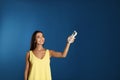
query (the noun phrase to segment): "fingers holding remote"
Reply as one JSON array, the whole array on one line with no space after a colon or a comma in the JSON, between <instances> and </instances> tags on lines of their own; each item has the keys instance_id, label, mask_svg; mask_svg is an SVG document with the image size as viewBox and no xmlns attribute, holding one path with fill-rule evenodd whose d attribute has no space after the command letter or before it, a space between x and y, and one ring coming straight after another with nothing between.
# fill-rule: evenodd
<instances>
[{"instance_id":1,"label":"fingers holding remote","mask_svg":"<svg viewBox=\"0 0 120 80\"><path fill-rule=\"evenodd\" d=\"M75 38L76 37L70 36L69 36L67 40L67 42L71 44L72 43L74 42Z\"/></svg>"}]
</instances>

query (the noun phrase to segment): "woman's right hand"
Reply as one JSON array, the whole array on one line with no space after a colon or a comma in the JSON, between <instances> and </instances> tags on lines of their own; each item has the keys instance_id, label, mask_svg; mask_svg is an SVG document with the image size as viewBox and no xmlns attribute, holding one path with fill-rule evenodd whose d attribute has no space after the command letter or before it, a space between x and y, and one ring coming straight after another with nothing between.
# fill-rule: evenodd
<instances>
[{"instance_id":1,"label":"woman's right hand","mask_svg":"<svg viewBox=\"0 0 120 80\"><path fill-rule=\"evenodd\" d=\"M71 44L72 43L74 42L75 38L72 36L70 36L67 38L67 42Z\"/></svg>"}]
</instances>

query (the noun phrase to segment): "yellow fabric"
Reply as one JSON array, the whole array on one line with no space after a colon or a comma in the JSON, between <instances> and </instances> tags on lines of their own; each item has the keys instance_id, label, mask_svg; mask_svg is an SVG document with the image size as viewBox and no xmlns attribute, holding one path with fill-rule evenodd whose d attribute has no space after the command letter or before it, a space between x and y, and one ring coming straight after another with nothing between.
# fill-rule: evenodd
<instances>
[{"instance_id":1,"label":"yellow fabric","mask_svg":"<svg viewBox=\"0 0 120 80\"><path fill-rule=\"evenodd\" d=\"M46 51L45 55L43 59L40 59L34 55L32 51L30 51L30 59L29 57L30 63L31 65L29 74L28 79L29 80L51 80L51 76L50 63L50 59L49 50L46 50Z\"/></svg>"}]
</instances>

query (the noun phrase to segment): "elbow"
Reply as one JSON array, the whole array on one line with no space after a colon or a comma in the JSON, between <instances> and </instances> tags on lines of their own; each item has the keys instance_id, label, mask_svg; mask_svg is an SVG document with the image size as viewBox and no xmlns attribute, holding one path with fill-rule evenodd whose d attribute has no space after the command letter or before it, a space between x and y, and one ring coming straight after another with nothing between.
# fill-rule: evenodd
<instances>
[{"instance_id":1,"label":"elbow","mask_svg":"<svg viewBox=\"0 0 120 80\"><path fill-rule=\"evenodd\" d=\"M66 55L62 55L62 58L66 58Z\"/></svg>"},{"instance_id":2,"label":"elbow","mask_svg":"<svg viewBox=\"0 0 120 80\"><path fill-rule=\"evenodd\" d=\"M66 58L67 54L63 52L62 54L61 52L61 57L64 58Z\"/></svg>"},{"instance_id":3,"label":"elbow","mask_svg":"<svg viewBox=\"0 0 120 80\"><path fill-rule=\"evenodd\" d=\"M62 58L66 58L66 56L62 56Z\"/></svg>"}]
</instances>

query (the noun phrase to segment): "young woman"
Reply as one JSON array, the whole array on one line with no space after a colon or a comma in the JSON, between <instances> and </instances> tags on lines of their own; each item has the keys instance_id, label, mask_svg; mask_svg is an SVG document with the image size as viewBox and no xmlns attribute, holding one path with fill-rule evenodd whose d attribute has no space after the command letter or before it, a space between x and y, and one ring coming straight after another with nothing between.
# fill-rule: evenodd
<instances>
[{"instance_id":1,"label":"young woman","mask_svg":"<svg viewBox=\"0 0 120 80\"><path fill-rule=\"evenodd\" d=\"M43 47L45 40L45 39L42 32L40 31L35 31L32 36L31 43L30 51L28 53L27 51L26 58L26 65L24 75L24 80L52 80L51 77L50 62L50 57L58 57L65 58L68 52L70 45L70 44L74 42L74 38L73 38L70 36L68 37L66 46L63 52L57 52L53 50L49 50Z\"/></svg>"}]
</instances>

